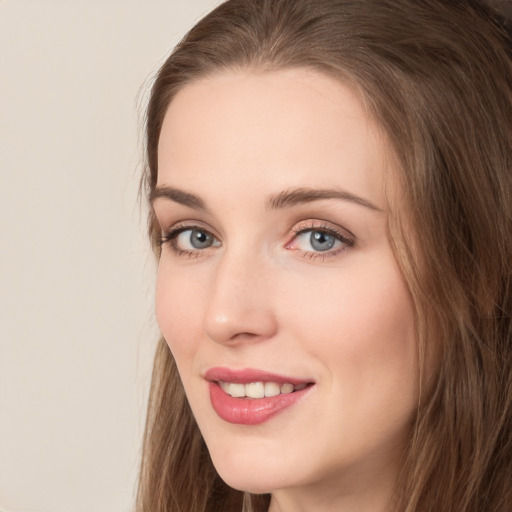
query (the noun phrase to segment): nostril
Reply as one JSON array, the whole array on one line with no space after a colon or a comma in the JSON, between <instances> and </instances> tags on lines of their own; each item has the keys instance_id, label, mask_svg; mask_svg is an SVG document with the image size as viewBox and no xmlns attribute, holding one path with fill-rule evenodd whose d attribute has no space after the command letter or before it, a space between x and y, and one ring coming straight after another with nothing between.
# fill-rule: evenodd
<instances>
[{"instance_id":1,"label":"nostril","mask_svg":"<svg viewBox=\"0 0 512 512\"><path fill-rule=\"evenodd\" d=\"M236 333L232 335L215 333L210 333L206 332L206 336L208 340L217 343L227 344L248 343L259 341L263 341L265 337L260 334L249 332L244 332Z\"/></svg>"}]
</instances>

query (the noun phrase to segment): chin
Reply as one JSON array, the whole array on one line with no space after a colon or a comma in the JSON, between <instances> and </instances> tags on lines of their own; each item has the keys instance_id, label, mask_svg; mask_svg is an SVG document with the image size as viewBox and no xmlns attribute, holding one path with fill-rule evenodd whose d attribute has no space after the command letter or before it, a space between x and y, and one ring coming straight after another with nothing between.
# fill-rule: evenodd
<instances>
[{"instance_id":1,"label":"chin","mask_svg":"<svg viewBox=\"0 0 512 512\"><path fill-rule=\"evenodd\" d=\"M270 478L266 476L255 474L255 471L247 472L252 474L237 474L232 472L218 471L219 475L225 483L234 489L241 491L248 492L252 494L269 494L280 488L284 487L274 478Z\"/></svg>"},{"instance_id":2,"label":"chin","mask_svg":"<svg viewBox=\"0 0 512 512\"><path fill-rule=\"evenodd\" d=\"M277 462L275 458L264 454L260 457L254 456L247 454L228 454L220 452L212 455L212 460L216 470L219 475L226 484L235 489L248 492L255 494L265 494L273 492L277 489L289 486L293 482L285 481L289 479L290 469L282 464L273 465L272 462Z\"/></svg>"}]
</instances>

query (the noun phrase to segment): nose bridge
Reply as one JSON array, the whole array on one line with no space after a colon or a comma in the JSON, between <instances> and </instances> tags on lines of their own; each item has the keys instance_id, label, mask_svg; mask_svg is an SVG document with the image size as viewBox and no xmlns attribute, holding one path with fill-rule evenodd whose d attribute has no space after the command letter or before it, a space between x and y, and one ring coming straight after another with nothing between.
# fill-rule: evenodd
<instances>
[{"instance_id":1,"label":"nose bridge","mask_svg":"<svg viewBox=\"0 0 512 512\"><path fill-rule=\"evenodd\" d=\"M231 250L225 250L217 263L207 303L204 320L204 329L207 336L214 341L221 343L233 342L250 339L254 340L267 338L273 335L276 328L275 316L272 308L271 291L268 285L270 281L270 267L264 263L262 259L247 249L238 247Z\"/></svg>"}]
</instances>

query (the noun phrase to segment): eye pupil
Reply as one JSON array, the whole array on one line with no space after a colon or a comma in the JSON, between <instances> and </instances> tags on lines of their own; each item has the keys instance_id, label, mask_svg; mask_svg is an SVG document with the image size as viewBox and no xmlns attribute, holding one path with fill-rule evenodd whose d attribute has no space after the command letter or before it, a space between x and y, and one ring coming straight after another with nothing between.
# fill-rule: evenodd
<instances>
[{"instance_id":1,"label":"eye pupil","mask_svg":"<svg viewBox=\"0 0 512 512\"><path fill-rule=\"evenodd\" d=\"M212 236L202 231L196 230L192 230L190 236L190 242L193 247L197 249L201 249L206 248L211 246L213 241Z\"/></svg>"},{"instance_id":2,"label":"eye pupil","mask_svg":"<svg viewBox=\"0 0 512 512\"><path fill-rule=\"evenodd\" d=\"M311 233L310 240L311 246L318 251L326 251L331 249L334 245L336 240L333 236L321 231L314 231Z\"/></svg>"}]
</instances>

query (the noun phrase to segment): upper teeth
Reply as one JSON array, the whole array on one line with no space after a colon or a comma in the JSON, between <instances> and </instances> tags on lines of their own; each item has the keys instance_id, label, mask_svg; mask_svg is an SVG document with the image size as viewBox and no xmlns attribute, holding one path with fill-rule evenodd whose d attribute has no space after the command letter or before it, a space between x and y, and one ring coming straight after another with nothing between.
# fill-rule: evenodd
<instances>
[{"instance_id":1,"label":"upper teeth","mask_svg":"<svg viewBox=\"0 0 512 512\"><path fill-rule=\"evenodd\" d=\"M255 398L272 397L281 394L288 394L305 388L307 384L303 383L296 385L290 383L280 384L273 382L255 382L246 384L240 383L232 383L221 381L219 381L219 385L225 392L233 397L243 398L244 397Z\"/></svg>"}]
</instances>

